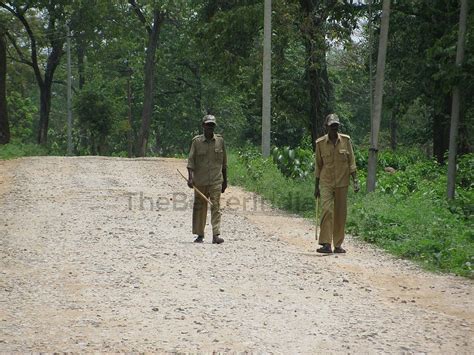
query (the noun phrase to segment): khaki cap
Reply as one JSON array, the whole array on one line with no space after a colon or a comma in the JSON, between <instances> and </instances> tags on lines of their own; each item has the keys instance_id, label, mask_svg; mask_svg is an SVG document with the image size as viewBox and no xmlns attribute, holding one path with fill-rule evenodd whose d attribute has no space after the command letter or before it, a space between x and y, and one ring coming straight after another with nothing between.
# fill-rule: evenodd
<instances>
[{"instance_id":1,"label":"khaki cap","mask_svg":"<svg viewBox=\"0 0 474 355\"><path fill-rule=\"evenodd\" d=\"M216 124L216 120L215 116L211 115L205 115L202 120L203 124L210 123Z\"/></svg>"},{"instance_id":2,"label":"khaki cap","mask_svg":"<svg viewBox=\"0 0 474 355\"><path fill-rule=\"evenodd\" d=\"M335 114L329 114L326 118L326 124L327 126L331 126L332 124L336 124L340 125L339 117Z\"/></svg>"}]
</instances>

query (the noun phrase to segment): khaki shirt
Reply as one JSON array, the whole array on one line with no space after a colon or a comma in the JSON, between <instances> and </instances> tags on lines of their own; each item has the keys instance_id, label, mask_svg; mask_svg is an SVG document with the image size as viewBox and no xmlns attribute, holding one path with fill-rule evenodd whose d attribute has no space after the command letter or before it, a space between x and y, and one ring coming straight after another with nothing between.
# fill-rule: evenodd
<instances>
[{"instance_id":1,"label":"khaki shirt","mask_svg":"<svg viewBox=\"0 0 474 355\"><path fill-rule=\"evenodd\" d=\"M227 158L223 136L216 134L208 141L203 134L193 138L191 147L188 159L187 168L193 170L194 174L194 184L197 186L202 186L220 184L223 182L223 177L222 170L227 168Z\"/></svg>"},{"instance_id":2,"label":"khaki shirt","mask_svg":"<svg viewBox=\"0 0 474 355\"><path fill-rule=\"evenodd\" d=\"M324 136L316 140L316 151L315 158L316 162L315 167L315 176L320 179L320 184L332 187L345 187L349 185L349 180L350 174L356 171L355 158L350 137L347 135L338 133L338 137L335 145L332 143L327 134Z\"/></svg>"}]
</instances>

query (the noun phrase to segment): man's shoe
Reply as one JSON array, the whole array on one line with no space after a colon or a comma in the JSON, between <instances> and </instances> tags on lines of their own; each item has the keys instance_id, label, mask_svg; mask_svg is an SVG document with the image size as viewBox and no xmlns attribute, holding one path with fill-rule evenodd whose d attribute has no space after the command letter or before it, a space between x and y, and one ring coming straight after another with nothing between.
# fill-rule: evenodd
<instances>
[{"instance_id":1,"label":"man's shoe","mask_svg":"<svg viewBox=\"0 0 474 355\"><path fill-rule=\"evenodd\" d=\"M220 244L224 242L224 239L219 237L219 235L215 235L217 236L213 236L213 238L212 243L215 244Z\"/></svg>"},{"instance_id":2,"label":"man's shoe","mask_svg":"<svg viewBox=\"0 0 474 355\"><path fill-rule=\"evenodd\" d=\"M204 237L202 236L197 236L197 238L193 241L196 243L203 243L204 239Z\"/></svg>"},{"instance_id":3,"label":"man's shoe","mask_svg":"<svg viewBox=\"0 0 474 355\"><path fill-rule=\"evenodd\" d=\"M316 251L320 253L324 253L328 254L332 253L331 245L329 243L325 243L321 245L323 246L322 247L317 249Z\"/></svg>"},{"instance_id":4,"label":"man's shoe","mask_svg":"<svg viewBox=\"0 0 474 355\"><path fill-rule=\"evenodd\" d=\"M334 249L334 253L346 253L346 250L341 247L335 247Z\"/></svg>"}]
</instances>

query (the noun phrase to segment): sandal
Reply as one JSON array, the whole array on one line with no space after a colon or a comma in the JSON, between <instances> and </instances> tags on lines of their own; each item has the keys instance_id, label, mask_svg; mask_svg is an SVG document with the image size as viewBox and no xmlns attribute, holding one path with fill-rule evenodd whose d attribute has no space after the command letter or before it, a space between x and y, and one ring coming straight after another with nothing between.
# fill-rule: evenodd
<instances>
[{"instance_id":1,"label":"sandal","mask_svg":"<svg viewBox=\"0 0 474 355\"><path fill-rule=\"evenodd\" d=\"M346 253L346 250L341 247L335 247L334 249L334 253Z\"/></svg>"},{"instance_id":2,"label":"sandal","mask_svg":"<svg viewBox=\"0 0 474 355\"><path fill-rule=\"evenodd\" d=\"M331 245L327 243L323 243L325 244L322 244L322 247L317 249L316 251L320 253L325 253L327 254L332 253Z\"/></svg>"}]
</instances>

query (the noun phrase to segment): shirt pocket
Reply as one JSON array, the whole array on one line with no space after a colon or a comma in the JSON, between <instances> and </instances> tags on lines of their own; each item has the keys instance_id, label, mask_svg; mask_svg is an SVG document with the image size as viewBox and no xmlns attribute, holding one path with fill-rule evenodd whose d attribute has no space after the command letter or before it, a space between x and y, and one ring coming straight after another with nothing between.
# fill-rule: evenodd
<instances>
[{"instance_id":1,"label":"shirt pocket","mask_svg":"<svg viewBox=\"0 0 474 355\"><path fill-rule=\"evenodd\" d=\"M217 147L214 149L215 157L216 162L221 163L222 163L223 159L223 156L224 152L222 148L221 147Z\"/></svg>"},{"instance_id":2,"label":"shirt pocket","mask_svg":"<svg viewBox=\"0 0 474 355\"><path fill-rule=\"evenodd\" d=\"M205 145L201 145L197 147L196 151L198 156L202 156L201 157L207 154L207 147Z\"/></svg>"},{"instance_id":3,"label":"shirt pocket","mask_svg":"<svg viewBox=\"0 0 474 355\"><path fill-rule=\"evenodd\" d=\"M347 149L339 149L337 155L337 160L340 161L348 161L348 157L349 153Z\"/></svg>"},{"instance_id":4,"label":"shirt pocket","mask_svg":"<svg viewBox=\"0 0 474 355\"><path fill-rule=\"evenodd\" d=\"M322 153L322 159L324 164L328 164L333 163L333 155L329 152L326 152Z\"/></svg>"}]
</instances>

